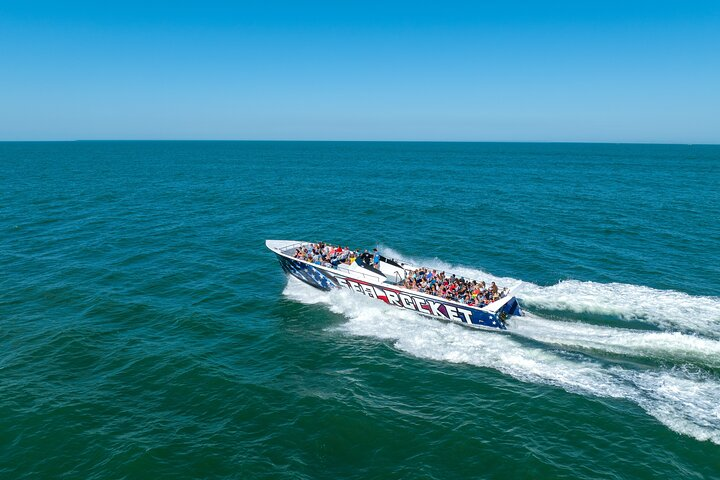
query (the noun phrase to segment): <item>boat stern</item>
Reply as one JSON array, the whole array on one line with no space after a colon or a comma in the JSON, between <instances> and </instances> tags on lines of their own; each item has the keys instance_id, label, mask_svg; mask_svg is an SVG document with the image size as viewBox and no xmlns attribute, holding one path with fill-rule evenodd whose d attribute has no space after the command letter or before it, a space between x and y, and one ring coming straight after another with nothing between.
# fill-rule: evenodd
<instances>
[{"instance_id":1,"label":"boat stern","mask_svg":"<svg viewBox=\"0 0 720 480\"><path fill-rule=\"evenodd\" d=\"M522 316L522 311L518 302L516 298L512 297L509 301L504 304L497 312L498 317L503 321L507 318L511 316Z\"/></svg>"}]
</instances>

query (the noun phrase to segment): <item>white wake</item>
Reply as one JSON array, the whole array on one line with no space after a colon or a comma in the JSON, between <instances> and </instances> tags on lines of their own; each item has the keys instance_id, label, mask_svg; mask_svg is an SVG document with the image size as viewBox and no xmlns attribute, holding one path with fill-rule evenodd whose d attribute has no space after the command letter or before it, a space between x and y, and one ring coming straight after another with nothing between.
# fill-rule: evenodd
<instances>
[{"instance_id":1,"label":"white wake","mask_svg":"<svg viewBox=\"0 0 720 480\"><path fill-rule=\"evenodd\" d=\"M519 320L514 327L515 335L480 331L430 319L345 291L322 292L291 278L284 292L287 297L306 304L321 304L348 319L337 327L343 333L389 340L398 349L418 357L495 369L522 381L550 385L581 395L625 399L633 402L671 429L679 433L720 444L720 383L714 374L698 369L687 369L680 365L651 369L631 369L599 361L586 356L563 355L539 346L530 346L517 335L552 345L610 352L615 354L667 358L680 362L691 360L717 367L720 350L720 342L681 333L653 332L595 326L580 323L558 322L530 316L526 324Z\"/></svg>"},{"instance_id":2,"label":"white wake","mask_svg":"<svg viewBox=\"0 0 720 480\"><path fill-rule=\"evenodd\" d=\"M618 355L656 359L676 363L691 363L720 370L720 341L681 332L647 331L625 328L618 328L547 319L526 313L522 318L512 320L510 327L511 332L550 345L587 351L605 352Z\"/></svg>"},{"instance_id":3,"label":"white wake","mask_svg":"<svg viewBox=\"0 0 720 480\"><path fill-rule=\"evenodd\" d=\"M575 280L565 280L551 286L541 286L528 282L524 282L517 295L523 307L579 313L592 313L612 316L626 320L636 320L651 324L664 330L694 333L720 339L720 297L696 296L676 291L654 289L646 286L612 283L583 282ZM470 278L496 282L500 285L511 285L519 280L511 278L494 276L477 268L451 265L438 259L414 259L406 257L390 248L383 247L384 255L411 263L453 272Z\"/></svg>"}]
</instances>

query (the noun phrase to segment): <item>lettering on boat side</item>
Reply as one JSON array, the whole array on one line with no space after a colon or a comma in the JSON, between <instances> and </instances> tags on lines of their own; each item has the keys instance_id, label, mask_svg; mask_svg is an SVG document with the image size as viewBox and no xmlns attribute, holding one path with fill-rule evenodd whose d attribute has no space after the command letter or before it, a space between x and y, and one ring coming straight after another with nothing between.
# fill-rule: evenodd
<instances>
[{"instance_id":1,"label":"lettering on boat side","mask_svg":"<svg viewBox=\"0 0 720 480\"><path fill-rule=\"evenodd\" d=\"M440 306L442 305L436 302L430 301L428 303L430 307L431 311L432 314L436 316L441 316L442 314L440 311Z\"/></svg>"},{"instance_id":2,"label":"lettering on boat side","mask_svg":"<svg viewBox=\"0 0 720 480\"><path fill-rule=\"evenodd\" d=\"M393 291L388 290L385 292L388 299L389 304L402 307L402 305L400 302L399 296Z\"/></svg>"},{"instance_id":3,"label":"lettering on boat side","mask_svg":"<svg viewBox=\"0 0 720 480\"><path fill-rule=\"evenodd\" d=\"M363 294L372 298L376 298L384 301L388 304L432 315L444 319L459 322L472 323L472 316L473 312L470 310L416 296L410 295L392 290L379 287L337 276L338 286Z\"/></svg>"},{"instance_id":4,"label":"lettering on boat side","mask_svg":"<svg viewBox=\"0 0 720 480\"><path fill-rule=\"evenodd\" d=\"M409 309L415 309L415 307L411 297L405 294L400 293L399 295L403 305L402 306Z\"/></svg>"},{"instance_id":5,"label":"lettering on boat side","mask_svg":"<svg viewBox=\"0 0 720 480\"><path fill-rule=\"evenodd\" d=\"M446 309L448 313L448 317L452 320L457 321L459 321L459 317L457 315L457 309L453 306L446 306Z\"/></svg>"},{"instance_id":6,"label":"lettering on boat side","mask_svg":"<svg viewBox=\"0 0 720 480\"><path fill-rule=\"evenodd\" d=\"M460 313L463 317L465 322L467 323L471 323L471 321L472 311L465 309L461 308L457 308L458 313Z\"/></svg>"},{"instance_id":7,"label":"lettering on boat side","mask_svg":"<svg viewBox=\"0 0 720 480\"><path fill-rule=\"evenodd\" d=\"M418 297L413 297L417 312L422 310L425 309L427 303L425 299Z\"/></svg>"}]
</instances>

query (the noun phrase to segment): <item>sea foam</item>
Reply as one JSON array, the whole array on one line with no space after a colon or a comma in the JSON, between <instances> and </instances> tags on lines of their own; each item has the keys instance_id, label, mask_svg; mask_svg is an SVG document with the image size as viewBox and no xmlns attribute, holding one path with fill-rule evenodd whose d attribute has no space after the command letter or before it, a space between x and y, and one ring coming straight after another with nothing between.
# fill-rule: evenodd
<instances>
[{"instance_id":1,"label":"sea foam","mask_svg":"<svg viewBox=\"0 0 720 480\"><path fill-rule=\"evenodd\" d=\"M527 282L523 283L516 295L523 307L579 313L592 313L612 316L625 320L636 320L653 325L663 330L698 334L720 339L720 298L716 297L690 295L686 293L669 290L661 290L639 285L612 283L585 282L574 280L565 280L550 286L542 286ZM391 248L384 247L383 251L387 256L416 265L420 265L452 272L470 278L496 282L500 285L509 286L520 280L508 277L498 277L476 268L452 265L438 259L414 259L404 256Z\"/></svg>"},{"instance_id":2,"label":"sea foam","mask_svg":"<svg viewBox=\"0 0 720 480\"><path fill-rule=\"evenodd\" d=\"M550 345L587 351L595 351L640 358L648 358L675 363L689 363L720 370L720 341L713 339L680 332L646 331L627 328L618 328L581 323L547 319L533 314L526 314L522 318L513 320L509 328L513 333Z\"/></svg>"},{"instance_id":3,"label":"sea foam","mask_svg":"<svg viewBox=\"0 0 720 480\"><path fill-rule=\"evenodd\" d=\"M537 345L528 345L522 336L553 345L598 349L618 354L671 357L680 361L690 359L698 360L697 348L704 350L699 359L716 366L716 356L720 348L715 340L701 339L679 333L651 332L558 322L530 316L526 325L517 327L517 336L476 330L427 318L412 312L399 309L344 291L322 292L291 278L283 294L289 298L307 304L321 304L348 320L335 328L343 333L391 341L397 349L417 357L494 369L521 381L555 386L569 392L587 396L624 399L633 402L672 430L704 441L708 440L720 445L720 382L712 373L673 365L658 368L634 369L585 356L569 355ZM569 331L558 335L564 328Z\"/></svg>"}]
</instances>

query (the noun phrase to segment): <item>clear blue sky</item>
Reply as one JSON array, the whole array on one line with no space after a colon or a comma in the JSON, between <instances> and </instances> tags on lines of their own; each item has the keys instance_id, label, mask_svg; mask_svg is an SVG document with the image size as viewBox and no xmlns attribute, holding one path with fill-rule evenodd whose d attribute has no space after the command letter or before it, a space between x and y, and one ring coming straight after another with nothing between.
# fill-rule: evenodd
<instances>
[{"instance_id":1,"label":"clear blue sky","mask_svg":"<svg viewBox=\"0 0 720 480\"><path fill-rule=\"evenodd\" d=\"M651 142L686 143L720 143L720 1L456 2L380 2L368 1L288 2L264 1L240 2L124 1L120 2L0 0L0 140L127 139L292 139Z\"/></svg>"}]
</instances>

